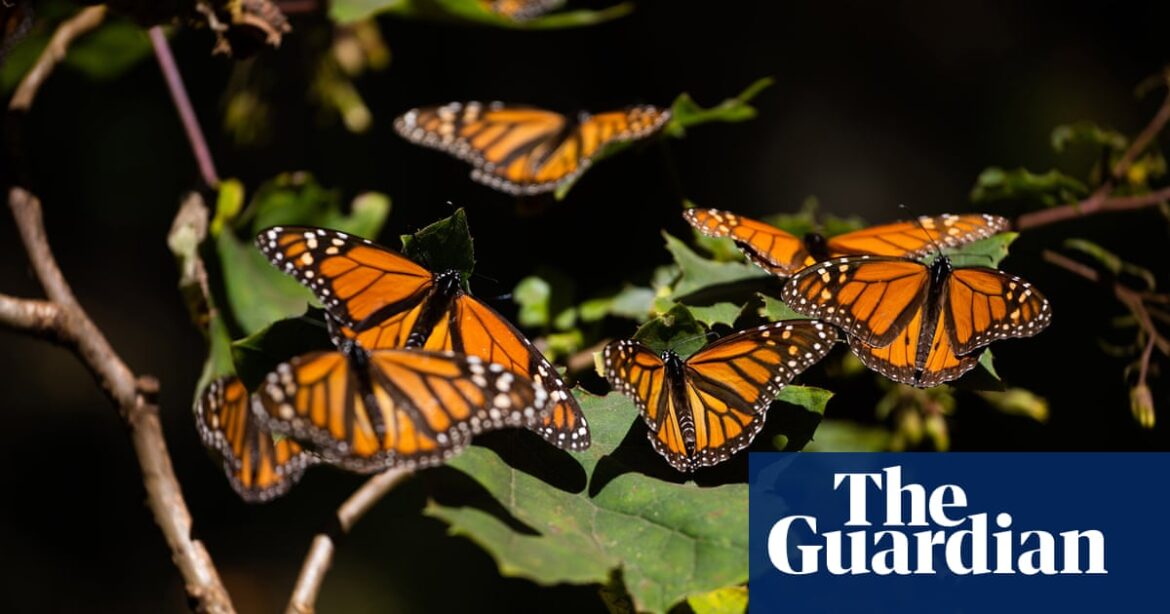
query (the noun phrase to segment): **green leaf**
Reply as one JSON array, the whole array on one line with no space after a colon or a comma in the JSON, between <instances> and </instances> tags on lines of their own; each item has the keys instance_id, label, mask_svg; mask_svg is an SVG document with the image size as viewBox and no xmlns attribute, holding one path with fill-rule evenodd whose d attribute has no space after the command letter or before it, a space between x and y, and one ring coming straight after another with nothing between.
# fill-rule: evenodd
<instances>
[{"instance_id":1,"label":"green leaf","mask_svg":"<svg viewBox=\"0 0 1170 614\"><path fill-rule=\"evenodd\" d=\"M775 83L772 77L764 77L752 83L736 97L727 99L714 107L704 108L698 105L688 93L680 94L673 103L671 119L663 131L667 134L678 139L685 136L686 129L709 122L726 122L730 123L746 121L755 117L758 111L748 103L762 91Z\"/></svg>"},{"instance_id":2,"label":"green leaf","mask_svg":"<svg viewBox=\"0 0 1170 614\"><path fill-rule=\"evenodd\" d=\"M1046 423L1049 415L1048 402L1043 398L1023 388L1009 388L1003 391L984 391L977 393L992 406L999 411L1009 415L1023 416L1042 423Z\"/></svg>"},{"instance_id":3,"label":"green leaf","mask_svg":"<svg viewBox=\"0 0 1170 614\"><path fill-rule=\"evenodd\" d=\"M339 191L322 187L309 173L299 172L282 174L258 188L247 211L240 221L251 221L252 236L272 226L289 225L313 226L333 229L369 239L376 238L390 213L390 199L384 195L372 192L361 194L352 203L351 214L347 215L342 211Z\"/></svg>"},{"instance_id":4,"label":"green leaf","mask_svg":"<svg viewBox=\"0 0 1170 614\"><path fill-rule=\"evenodd\" d=\"M831 391L813 386L793 385L787 385L781 392L777 400L804 408L808 411L823 416L828 403L835 394Z\"/></svg>"},{"instance_id":5,"label":"green leaf","mask_svg":"<svg viewBox=\"0 0 1170 614\"><path fill-rule=\"evenodd\" d=\"M64 56L63 64L94 80L107 81L120 77L152 53L152 48L144 30L130 19L111 15L101 26L79 38L69 48L69 52ZM38 5L38 26L24 39L11 50L0 65L0 92L5 93L11 92L35 62L48 43L54 28L45 26L68 16L54 9L53 14L44 14ZM62 6L75 6L62 3L53 3Z\"/></svg>"},{"instance_id":6,"label":"green leaf","mask_svg":"<svg viewBox=\"0 0 1170 614\"><path fill-rule=\"evenodd\" d=\"M1010 246L1019 235L1015 232L1004 232L957 248L945 250L954 267L971 267L978 266L995 268L1008 255Z\"/></svg>"},{"instance_id":7,"label":"green leaf","mask_svg":"<svg viewBox=\"0 0 1170 614\"><path fill-rule=\"evenodd\" d=\"M554 29L589 26L621 17L633 11L633 5L627 2L599 10L577 10L560 12L538 16L527 20L514 20L489 10L485 5L477 0L333 0L330 4L330 17L336 22L344 24L365 19L380 13L390 13L403 17L473 24L518 29Z\"/></svg>"},{"instance_id":8,"label":"green leaf","mask_svg":"<svg viewBox=\"0 0 1170 614\"><path fill-rule=\"evenodd\" d=\"M804 448L808 451L855 452L869 452L886 451L889 446L891 435L886 429L842 420L829 420L821 423L817 429L814 440Z\"/></svg>"},{"instance_id":9,"label":"green leaf","mask_svg":"<svg viewBox=\"0 0 1170 614\"><path fill-rule=\"evenodd\" d=\"M462 272L465 278L471 274L475 266L473 244L464 210L460 207L452 216L439 220L411 235L402 235L402 253L407 257L425 266L433 271L439 272L453 269Z\"/></svg>"},{"instance_id":10,"label":"green leaf","mask_svg":"<svg viewBox=\"0 0 1170 614\"><path fill-rule=\"evenodd\" d=\"M740 614L746 611L748 603L748 591L746 586L735 586L718 589L704 594L687 597L687 604L695 614Z\"/></svg>"},{"instance_id":11,"label":"green leaf","mask_svg":"<svg viewBox=\"0 0 1170 614\"><path fill-rule=\"evenodd\" d=\"M723 324L729 326L733 325L736 320L743 309L742 306L727 302L721 302L706 306L686 306L696 320L708 326L716 324Z\"/></svg>"},{"instance_id":12,"label":"green leaf","mask_svg":"<svg viewBox=\"0 0 1170 614\"><path fill-rule=\"evenodd\" d=\"M668 349L673 350L682 357L686 358L706 345L706 331L685 306L675 305L671 310L641 326L633 337L655 352L660 353Z\"/></svg>"},{"instance_id":13,"label":"green leaf","mask_svg":"<svg viewBox=\"0 0 1170 614\"><path fill-rule=\"evenodd\" d=\"M1126 275L1139 279L1145 284L1145 289L1149 291L1155 290L1156 278L1153 272L1146 268L1126 261L1115 253L1089 240L1077 238L1070 238L1063 241L1063 246L1091 257L1114 276Z\"/></svg>"},{"instance_id":14,"label":"green leaf","mask_svg":"<svg viewBox=\"0 0 1170 614\"><path fill-rule=\"evenodd\" d=\"M216 239L216 250L221 266L228 305L235 322L249 335L258 332L274 322L303 313L307 304L315 304L316 300L308 289L273 266L267 259L251 242L243 243L231 232L221 232Z\"/></svg>"},{"instance_id":15,"label":"green leaf","mask_svg":"<svg viewBox=\"0 0 1170 614\"><path fill-rule=\"evenodd\" d=\"M1093 122L1087 121L1081 121L1070 124L1060 125L1053 129L1051 136L1051 143L1054 150L1058 152L1063 152L1071 145L1088 145L1097 149L1106 148L1116 151L1123 151L1128 145L1128 138L1115 130L1104 128Z\"/></svg>"},{"instance_id":16,"label":"green leaf","mask_svg":"<svg viewBox=\"0 0 1170 614\"><path fill-rule=\"evenodd\" d=\"M780 300L763 294L756 294L762 301L762 305L759 310L760 316L774 322L775 321L795 319L812 319L807 316L796 312L790 308L787 304Z\"/></svg>"},{"instance_id":17,"label":"green leaf","mask_svg":"<svg viewBox=\"0 0 1170 614\"><path fill-rule=\"evenodd\" d=\"M590 419L593 441L592 448L569 457L586 477L588 485L564 490L506 463L495 451L474 445L448 463L480 483L517 522L506 523L495 515L476 508L429 504L424 513L450 523L452 533L469 537L494 557L503 575L525 578L544 585L564 583L608 583L618 569L637 611L662 612L690 596L744 583L747 578L747 485L733 484L706 488L655 479L628 465L629 459L650 448L642 438L630 441L636 448L628 453L616 453L639 414L630 399L614 393L603 397L580 394L581 407ZM517 530L518 522L532 531Z\"/></svg>"},{"instance_id":18,"label":"green leaf","mask_svg":"<svg viewBox=\"0 0 1170 614\"><path fill-rule=\"evenodd\" d=\"M195 389L195 393L199 394L212 380L220 376L232 374L236 372L233 358L231 338L222 317L213 312L209 323L208 332L209 351L202 373Z\"/></svg>"},{"instance_id":19,"label":"green leaf","mask_svg":"<svg viewBox=\"0 0 1170 614\"><path fill-rule=\"evenodd\" d=\"M978 178L970 196L974 203L981 204L1008 199L1032 199L1049 206L1076 201L1088 194L1088 189L1083 183L1054 169L1042 174L1036 174L1023 168L1008 170L996 167L991 167L984 170Z\"/></svg>"},{"instance_id":20,"label":"green leaf","mask_svg":"<svg viewBox=\"0 0 1170 614\"><path fill-rule=\"evenodd\" d=\"M767 276L766 272L754 266L740 262L717 262L703 258L692 251L682 241L663 231L667 249L673 256L681 272L680 277L673 289L673 295L679 297L685 296L701 289L711 286Z\"/></svg>"},{"instance_id":21,"label":"green leaf","mask_svg":"<svg viewBox=\"0 0 1170 614\"><path fill-rule=\"evenodd\" d=\"M218 237L225 227L229 227L240 213L243 208L245 196L245 189L241 181L233 178L221 180L217 197L214 218L209 226L212 237Z\"/></svg>"},{"instance_id":22,"label":"green leaf","mask_svg":"<svg viewBox=\"0 0 1170 614\"><path fill-rule=\"evenodd\" d=\"M549 300L551 293L551 288L548 282L537 276L528 276L519 281L513 291L513 299L519 307L517 318L520 325L526 327L547 327L550 321L549 308Z\"/></svg>"}]
</instances>

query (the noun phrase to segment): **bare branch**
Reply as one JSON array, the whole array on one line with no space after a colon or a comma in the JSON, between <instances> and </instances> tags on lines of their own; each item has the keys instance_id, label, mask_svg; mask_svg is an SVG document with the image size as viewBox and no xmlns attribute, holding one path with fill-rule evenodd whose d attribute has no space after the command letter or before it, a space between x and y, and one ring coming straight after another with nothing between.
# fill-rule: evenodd
<instances>
[{"instance_id":1,"label":"bare branch","mask_svg":"<svg viewBox=\"0 0 1170 614\"><path fill-rule=\"evenodd\" d=\"M331 565L337 541L349 532L356 523L386 494L412 472L405 469L391 469L373 477L355 491L337 510L335 533L323 532L315 536L303 565L286 610L286 614L309 614L315 611L315 605L325 576Z\"/></svg>"},{"instance_id":2,"label":"bare branch","mask_svg":"<svg viewBox=\"0 0 1170 614\"><path fill-rule=\"evenodd\" d=\"M21 299L0 294L0 325L19 331L27 332L35 335L56 338L56 330L60 327L61 311L53 302L25 299Z\"/></svg>"},{"instance_id":3,"label":"bare branch","mask_svg":"<svg viewBox=\"0 0 1170 614\"><path fill-rule=\"evenodd\" d=\"M24 77L14 93L9 105L9 110L24 112L30 108L41 86L64 56L69 46L75 39L97 27L103 20L107 10L104 4L85 8L72 17L60 24L48 44L32 67Z\"/></svg>"},{"instance_id":4,"label":"bare branch","mask_svg":"<svg viewBox=\"0 0 1170 614\"><path fill-rule=\"evenodd\" d=\"M1043 250L1043 256L1044 260L1090 281L1108 287L1114 295L1134 316L1144 331L1150 338L1151 344L1164 354L1170 355L1170 341L1163 336L1154 324L1146 304L1149 300L1144 293L1136 291L1119 283L1104 279L1098 271L1088 266L1050 250Z\"/></svg>"},{"instance_id":5,"label":"bare branch","mask_svg":"<svg viewBox=\"0 0 1170 614\"><path fill-rule=\"evenodd\" d=\"M179 71L165 34L160 26L155 26L149 29L149 34L157 61L166 81L170 94L180 118L204 183L211 188L217 188L220 182L210 151Z\"/></svg>"},{"instance_id":6,"label":"bare branch","mask_svg":"<svg viewBox=\"0 0 1170 614\"><path fill-rule=\"evenodd\" d=\"M1142 195L1119 197L1110 196L1118 182L1123 179L1139 155L1145 151L1170 120L1170 88L1167 95L1159 109L1114 165L1109 178L1087 198L1082 201L1020 215L1014 223L1015 230L1025 230L1053 223L1100 213L1121 211L1145 208L1170 200L1170 187Z\"/></svg>"}]
</instances>

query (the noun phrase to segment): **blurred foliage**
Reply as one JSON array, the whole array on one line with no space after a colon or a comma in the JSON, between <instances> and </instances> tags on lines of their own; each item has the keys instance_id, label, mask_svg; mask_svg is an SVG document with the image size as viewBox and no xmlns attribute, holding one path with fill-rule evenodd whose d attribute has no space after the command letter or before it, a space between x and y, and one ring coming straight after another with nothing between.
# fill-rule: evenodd
<instances>
[{"instance_id":1,"label":"blurred foliage","mask_svg":"<svg viewBox=\"0 0 1170 614\"><path fill-rule=\"evenodd\" d=\"M1011 199L1037 200L1045 205L1052 206L1073 202L1088 195L1089 190L1083 182L1066 175L1056 170L1050 170L1042 174L1037 174L1022 168L1007 170L997 167L990 167L980 174L970 195L971 200L977 204L982 204Z\"/></svg>"},{"instance_id":2,"label":"blurred foliage","mask_svg":"<svg viewBox=\"0 0 1170 614\"><path fill-rule=\"evenodd\" d=\"M623 453L625 447L647 445L642 437L626 442L631 423L640 419L632 401L618 393L602 397L579 394L583 411L589 416L593 438L591 448L557 464L563 474L583 473L587 480L572 491L557 487L531 472L543 462L537 458L524 459L532 466L526 472L485 447L473 446L448 464L473 477L511 517L507 521L483 509L429 504L425 512L450 524L452 532L475 540L496 559L502 574L527 578L545 585L560 583L604 583L620 568L625 587L638 611L663 612L686 597L744 583L747 578L747 484L730 484L707 488L649 477Z\"/></svg>"},{"instance_id":3,"label":"blurred foliage","mask_svg":"<svg viewBox=\"0 0 1170 614\"><path fill-rule=\"evenodd\" d=\"M330 3L330 16L335 22L344 24L363 19L379 14L388 14L401 17L453 22L476 25L523 29L552 29L589 26L625 16L634 9L631 3L618 4L599 11L576 10L553 13L520 20L513 19L492 10L492 3L486 0L335 0Z\"/></svg>"}]
</instances>

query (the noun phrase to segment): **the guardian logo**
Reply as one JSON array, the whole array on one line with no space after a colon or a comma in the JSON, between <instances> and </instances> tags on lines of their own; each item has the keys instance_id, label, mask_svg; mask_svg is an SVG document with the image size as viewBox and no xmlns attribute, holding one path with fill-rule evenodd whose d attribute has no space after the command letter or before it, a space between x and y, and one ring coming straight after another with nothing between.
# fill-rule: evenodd
<instances>
[{"instance_id":1,"label":"the guardian logo","mask_svg":"<svg viewBox=\"0 0 1170 614\"><path fill-rule=\"evenodd\" d=\"M1013 525L1012 515L1006 511L972 511L965 490L956 484L944 484L929 490L923 484L903 483L901 465L883 467L880 472L833 473L831 483L825 479L825 497L848 500L848 517L842 530L818 525L816 515L786 515L771 525L767 535L767 555L773 568L784 574L798 576L825 572L836 576L868 574L905 576L950 573L958 575L1002 574L1009 575L1106 575L1106 537L1102 530L1069 528L1055 534L1044 530L1021 530ZM870 508L880 508L880 498L884 498L884 514L870 514Z\"/></svg>"}]
</instances>

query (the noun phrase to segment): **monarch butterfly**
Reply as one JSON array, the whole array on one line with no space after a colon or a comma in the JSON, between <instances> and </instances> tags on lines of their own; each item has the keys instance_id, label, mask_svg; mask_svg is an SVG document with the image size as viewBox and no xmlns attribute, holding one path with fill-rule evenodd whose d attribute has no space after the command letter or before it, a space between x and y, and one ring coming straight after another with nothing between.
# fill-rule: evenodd
<instances>
[{"instance_id":1,"label":"monarch butterfly","mask_svg":"<svg viewBox=\"0 0 1170 614\"><path fill-rule=\"evenodd\" d=\"M685 360L670 349L658 355L637 341L621 340L609 344L603 351L605 377L616 390L633 398L650 430L648 436L655 450L679 471L692 471L699 467L717 464L748 445L763 426L766 410L782 389L797 375L823 358L838 338L834 330L817 321L780 321L729 335L707 346Z\"/></svg>"},{"instance_id":2,"label":"monarch butterfly","mask_svg":"<svg viewBox=\"0 0 1170 614\"><path fill-rule=\"evenodd\" d=\"M306 468L319 460L296 443L288 438L275 439L270 432L259 425L251 410L251 398L241 381L235 376L225 376L212 381L199 396L194 407L197 429L205 446L216 451L223 458L224 469L233 488L246 502L264 502L285 494L300 478Z\"/></svg>"},{"instance_id":3,"label":"monarch butterfly","mask_svg":"<svg viewBox=\"0 0 1170 614\"><path fill-rule=\"evenodd\" d=\"M659 130L670 117L670 110L649 106L637 106L622 110L589 115L584 113L574 121L558 113L532 107L506 105L502 103L454 102L446 105L412 109L395 120L395 128L402 136L415 143L447 152L473 164L472 179L504 192L528 195L550 191L577 178L607 144L644 138Z\"/></svg>"},{"instance_id":4,"label":"monarch butterfly","mask_svg":"<svg viewBox=\"0 0 1170 614\"><path fill-rule=\"evenodd\" d=\"M549 413L534 430L551 443L567 450L583 450L591 444L588 424L574 396L554 368L520 332L494 310L462 291L460 272L453 270L435 274L402 256L366 240L331 230L297 227L275 227L260 234L255 242L271 262L312 289L335 320L338 340L353 339L366 349L413 348L453 351L502 365L511 373L532 380L548 392L553 405Z\"/></svg>"},{"instance_id":5,"label":"monarch butterfly","mask_svg":"<svg viewBox=\"0 0 1170 614\"><path fill-rule=\"evenodd\" d=\"M260 423L274 432L284 433L313 447L324 459L356 472L372 472L390 468L436 465L464 447L475 434L508 426L535 425L542 416L548 397L546 391L526 378L518 378L498 364L488 363L475 356L410 349L373 350L368 352L349 339L339 351L313 352L278 365L257 391Z\"/></svg>"},{"instance_id":6,"label":"monarch butterfly","mask_svg":"<svg viewBox=\"0 0 1170 614\"><path fill-rule=\"evenodd\" d=\"M564 3L564 0L479 0L480 4L487 10L516 21L524 21L541 15Z\"/></svg>"},{"instance_id":7,"label":"monarch butterfly","mask_svg":"<svg viewBox=\"0 0 1170 614\"><path fill-rule=\"evenodd\" d=\"M1044 296L1029 283L1017 277L987 267L955 268L944 254L928 265L911 259L876 256L847 257L822 262L793 275L782 291L782 299L798 313L822 319L843 329L849 335L851 347L863 363L895 381L926 388L955 379L975 366L978 357L974 351L999 339L1034 336L1046 327L1051 320L1051 308Z\"/></svg>"},{"instance_id":8,"label":"monarch butterfly","mask_svg":"<svg viewBox=\"0 0 1170 614\"><path fill-rule=\"evenodd\" d=\"M826 239L818 234L810 234L801 239L771 225L726 211L696 208L683 211L684 218L695 228L707 236L732 238L749 259L758 266L778 276L787 277L817 262L840 256L857 255L894 256L919 259L942 247L954 247L991 236L1007 229L1010 223L1005 218L984 214L943 215L932 217L922 216L916 220L881 225L839 235Z\"/></svg>"}]
</instances>

